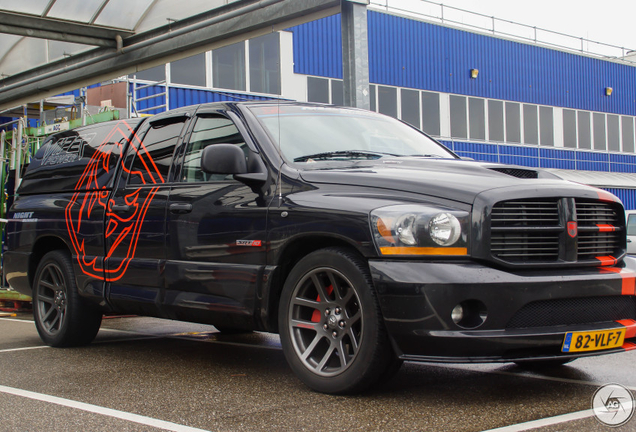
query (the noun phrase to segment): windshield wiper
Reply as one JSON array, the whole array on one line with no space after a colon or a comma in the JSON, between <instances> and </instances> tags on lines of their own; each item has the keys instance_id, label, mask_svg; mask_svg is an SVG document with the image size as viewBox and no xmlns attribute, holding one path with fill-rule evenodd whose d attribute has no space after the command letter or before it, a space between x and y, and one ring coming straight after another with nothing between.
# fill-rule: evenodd
<instances>
[{"instance_id":1,"label":"windshield wiper","mask_svg":"<svg viewBox=\"0 0 636 432\"><path fill-rule=\"evenodd\" d=\"M397 156L397 155L388 153L352 150L348 150L344 151L337 151L325 152L309 155L294 158L294 162L305 162L309 160L325 160L343 157L353 158L374 159L378 159L385 156Z\"/></svg>"}]
</instances>

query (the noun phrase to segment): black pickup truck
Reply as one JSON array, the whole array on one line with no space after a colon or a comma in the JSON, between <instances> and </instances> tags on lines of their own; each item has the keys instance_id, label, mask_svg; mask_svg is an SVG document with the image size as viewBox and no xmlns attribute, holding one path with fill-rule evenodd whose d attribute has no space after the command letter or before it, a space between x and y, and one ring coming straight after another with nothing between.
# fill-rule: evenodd
<instances>
[{"instance_id":1,"label":"black pickup truck","mask_svg":"<svg viewBox=\"0 0 636 432\"><path fill-rule=\"evenodd\" d=\"M302 103L248 102L194 105L151 117L88 126L50 136L34 156L23 177L7 229L8 248L4 260L5 275L12 288L33 297L35 322L42 339L51 346L71 346L90 343L98 332L103 313L126 313L213 324L221 331L252 330L279 333L285 355L293 371L313 390L330 393L359 392L393 375L404 360L446 362L513 362L529 366L562 364L583 356L621 352L636 348L636 261L626 256L625 212L619 199L605 191L561 180L541 170L463 160L420 131L391 118L362 110Z\"/></svg>"}]
</instances>

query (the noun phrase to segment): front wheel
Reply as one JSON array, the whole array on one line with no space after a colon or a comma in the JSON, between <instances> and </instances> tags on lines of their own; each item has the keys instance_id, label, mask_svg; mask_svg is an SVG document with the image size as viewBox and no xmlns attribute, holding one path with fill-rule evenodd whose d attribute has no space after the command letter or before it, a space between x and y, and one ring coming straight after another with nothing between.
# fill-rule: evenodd
<instances>
[{"instance_id":1,"label":"front wheel","mask_svg":"<svg viewBox=\"0 0 636 432\"><path fill-rule=\"evenodd\" d=\"M88 344L94 339L101 325L102 313L91 305L87 304L79 295L77 291L71 259L68 252L58 250L47 253L40 262L36 271L33 284L33 310L36 327L41 339L48 345L56 347L76 346Z\"/></svg>"},{"instance_id":2,"label":"front wheel","mask_svg":"<svg viewBox=\"0 0 636 432\"><path fill-rule=\"evenodd\" d=\"M394 355L383 322L377 299L366 264L358 255L345 249L334 248L316 251L301 259L292 270L285 284L281 297L279 313L279 327L282 345L287 361L298 377L309 387L320 392L338 394L359 392L375 384L382 378L393 363Z\"/></svg>"}]
</instances>

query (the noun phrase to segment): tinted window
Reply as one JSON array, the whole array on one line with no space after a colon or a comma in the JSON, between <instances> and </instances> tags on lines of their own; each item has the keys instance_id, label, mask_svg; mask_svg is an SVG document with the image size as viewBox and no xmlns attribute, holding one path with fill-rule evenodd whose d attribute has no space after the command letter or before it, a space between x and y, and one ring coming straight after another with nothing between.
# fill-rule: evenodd
<instances>
[{"instance_id":1,"label":"tinted window","mask_svg":"<svg viewBox=\"0 0 636 432\"><path fill-rule=\"evenodd\" d=\"M370 110L373 111L377 111L376 102L376 87L375 85L371 85L369 86L370 98Z\"/></svg>"},{"instance_id":2,"label":"tinted window","mask_svg":"<svg viewBox=\"0 0 636 432\"><path fill-rule=\"evenodd\" d=\"M402 89L401 92L401 108L402 120L418 128L420 127L420 115L419 92L414 90Z\"/></svg>"},{"instance_id":3,"label":"tinted window","mask_svg":"<svg viewBox=\"0 0 636 432\"><path fill-rule=\"evenodd\" d=\"M432 135L439 136L441 135L440 124L440 98L438 93L422 92L421 96L422 104L422 130Z\"/></svg>"},{"instance_id":4,"label":"tinted window","mask_svg":"<svg viewBox=\"0 0 636 432\"><path fill-rule=\"evenodd\" d=\"M164 81L165 79L165 65L159 66L144 70L136 73L136 78L139 79L157 82Z\"/></svg>"},{"instance_id":5,"label":"tinted window","mask_svg":"<svg viewBox=\"0 0 636 432\"><path fill-rule=\"evenodd\" d=\"M397 118L397 89L392 87L388 87L378 86L378 98L379 112L388 115L392 117Z\"/></svg>"},{"instance_id":6,"label":"tinted window","mask_svg":"<svg viewBox=\"0 0 636 432\"><path fill-rule=\"evenodd\" d=\"M627 235L632 236L636 236L636 214L633 214L628 216L627 232Z\"/></svg>"},{"instance_id":7,"label":"tinted window","mask_svg":"<svg viewBox=\"0 0 636 432\"><path fill-rule=\"evenodd\" d=\"M451 136L455 138L467 138L467 124L466 101L466 97L450 95L451 132Z\"/></svg>"},{"instance_id":8,"label":"tinted window","mask_svg":"<svg viewBox=\"0 0 636 432\"><path fill-rule=\"evenodd\" d=\"M485 108L483 99L473 98L469 98L469 114L470 138L473 139L485 140Z\"/></svg>"},{"instance_id":9,"label":"tinted window","mask_svg":"<svg viewBox=\"0 0 636 432\"><path fill-rule=\"evenodd\" d=\"M593 116L594 140L594 149L601 150L607 150L606 135L606 124L605 115L601 113L594 113Z\"/></svg>"},{"instance_id":10,"label":"tinted window","mask_svg":"<svg viewBox=\"0 0 636 432\"><path fill-rule=\"evenodd\" d=\"M489 100L488 105L489 121L488 119L489 127L489 139L492 141L504 141L504 118L503 101Z\"/></svg>"},{"instance_id":11,"label":"tinted window","mask_svg":"<svg viewBox=\"0 0 636 432\"><path fill-rule=\"evenodd\" d=\"M128 179L128 185L148 185L159 184L167 182L173 155L175 147L184 124L183 120L174 120L173 122L154 125L147 131L142 141L143 145L140 146L135 155Z\"/></svg>"},{"instance_id":12,"label":"tinted window","mask_svg":"<svg viewBox=\"0 0 636 432\"><path fill-rule=\"evenodd\" d=\"M343 81L339 80L331 80L332 89L331 93L332 97L332 104L341 106L344 105L344 86Z\"/></svg>"},{"instance_id":13,"label":"tinted window","mask_svg":"<svg viewBox=\"0 0 636 432\"><path fill-rule=\"evenodd\" d=\"M540 145L553 146L554 144L554 121L553 108L549 107L539 107L540 125Z\"/></svg>"},{"instance_id":14,"label":"tinted window","mask_svg":"<svg viewBox=\"0 0 636 432\"><path fill-rule=\"evenodd\" d=\"M199 86L206 86L206 81L205 76L206 72L205 61L205 55L203 53L180 60L171 63L171 83Z\"/></svg>"},{"instance_id":15,"label":"tinted window","mask_svg":"<svg viewBox=\"0 0 636 432\"><path fill-rule=\"evenodd\" d=\"M528 144L538 144L538 121L537 106L533 105L523 105L524 125L524 142Z\"/></svg>"},{"instance_id":16,"label":"tinted window","mask_svg":"<svg viewBox=\"0 0 636 432\"><path fill-rule=\"evenodd\" d=\"M514 103L506 102L505 106L506 114L506 142L521 143L521 129L520 108L520 104Z\"/></svg>"},{"instance_id":17,"label":"tinted window","mask_svg":"<svg viewBox=\"0 0 636 432\"><path fill-rule=\"evenodd\" d=\"M608 140L608 146L610 151L620 152L620 139L619 116L617 115L608 115L607 118Z\"/></svg>"},{"instance_id":18,"label":"tinted window","mask_svg":"<svg viewBox=\"0 0 636 432\"><path fill-rule=\"evenodd\" d=\"M42 193L53 191L106 187L111 185L115 171L123 150L140 119L132 119L127 121L111 122L79 128L54 135L48 139L32 158L30 165L21 183L19 193ZM85 171L98 164L109 169ZM81 176L86 172L87 176Z\"/></svg>"},{"instance_id":19,"label":"tinted window","mask_svg":"<svg viewBox=\"0 0 636 432\"><path fill-rule=\"evenodd\" d=\"M325 103L329 103L329 80L322 78L308 77L307 79L308 101L311 102Z\"/></svg>"},{"instance_id":20,"label":"tinted window","mask_svg":"<svg viewBox=\"0 0 636 432\"><path fill-rule=\"evenodd\" d=\"M576 117L576 111L572 110L563 110L564 141L564 147L575 148L577 147L577 140Z\"/></svg>"},{"instance_id":21,"label":"tinted window","mask_svg":"<svg viewBox=\"0 0 636 432\"><path fill-rule=\"evenodd\" d=\"M249 41L250 81L251 91L256 92L274 94L280 94L280 58L279 33L272 33Z\"/></svg>"},{"instance_id":22,"label":"tinted window","mask_svg":"<svg viewBox=\"0 0 636 432\"><path fill-rule=\"evenodd\" d=\"M591 149L591 126L590 113L583 111L579 111L577 116L578 118L578 148L585 149Z\"/></svg>"},{"instance_id":23,"label":"tinted window","mask_svg":"<svg viewBox=\"0 0 636 432\"><path fill-rule=\"evenodd\" d=\"M210 145L222 143L229 144L235 144L243 147L244 151L247 151L245 142L232 121L224 117L199 117L197 120L187 146L181 179L182 181L191 182L218 180L224 180L227 176L224 174L213 175L205 173L201 170L201 154L204 148Z\"/></svg>"},{"instance_id":24,"label":"tinted window","mask_svg":"<svg viewBox=\"0 0 636 432\"><path fill-rule=\"evenodd\" d=\"M635 148L634 137L634 131L633 118L625 116L622 119L622 128L623 148L623 152L633 153Z\"/></svg>"},{"instance_id":25,"label":"tinted window","mask_svg":"<svg viewBox=\"0 0 636 432\"><path fill-rule=\"evenodd\" d=\"M245 59L245 42L241 42L212 51L213 78L213 87L237 90L246 90Z\"/></svg>"}]
</instances>

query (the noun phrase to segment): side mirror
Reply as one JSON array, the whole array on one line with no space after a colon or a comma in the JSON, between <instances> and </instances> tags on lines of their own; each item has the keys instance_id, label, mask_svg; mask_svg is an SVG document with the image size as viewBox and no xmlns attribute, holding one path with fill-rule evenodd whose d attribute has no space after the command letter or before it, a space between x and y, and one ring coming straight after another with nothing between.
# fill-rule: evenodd
<instances>
[{"instance_id":1,"label":"side mirror","mask_svg":"<svg viewBox=\"0 0 636 432\"><path fill-rule=\"evenodd\" d=\"M247 174L247 167L245 155L242 149L236 145L232 144L214 144L204 148L201 158L201 169L205 172L211 174Z\"/></svg>"}]
</instances>

